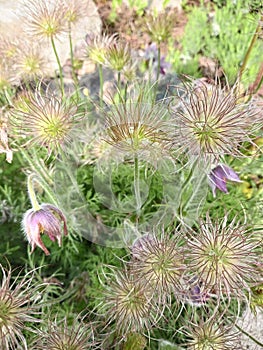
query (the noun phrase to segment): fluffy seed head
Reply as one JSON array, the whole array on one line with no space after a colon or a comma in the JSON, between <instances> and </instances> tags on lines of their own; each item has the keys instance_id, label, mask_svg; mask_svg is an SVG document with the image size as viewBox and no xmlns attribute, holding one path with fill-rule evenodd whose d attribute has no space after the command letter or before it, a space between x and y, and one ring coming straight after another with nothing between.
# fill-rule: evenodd
<instances>
[{"instance_id":1,"label":"fluffy seed head","mask_svg":"<svg viewBox=\"0 0 263 350\"><path fill-rule=\"evenodd\" d=\"M131 56L130 49L127 43L125 43L119 40L114 40L116 41L112 42L108 49L106 53L106 64L113 70L117 72L119 72L123 70L125 66L127 66L132 63L131 62Z\"/></svg>"},{"instance_id":2,"label":"fluffy seed head","mask_svg":"<svg viewBox=\"0 0 263 350\"><path fill-rule=\"evenodd\" d=\"M40 50L40 46L27 42L22 43L16 49L16 53L14 59L14 76L15 80L31 81L32 80L43 77L45 75L46 69L47 61Z\"/></svg>"},{"instance_id":3,"label":"fluffy seed head","mask_svg":"<svg viewBox=\"0 0 263 350\"><path fill-rule=\"evenodd\" d=\"M89 1L87 0L63 0L63 4L65 8L65 18L70 24L74 24L80 20L81 18L88 17L88 5Z\"/></svg>"},{"instance_id":4,"label":"fluffy seed head","mask_svg":"<svg viewBox=\"0 0 263 350\"><path fill-rule=\"evenodd\" d=\"M157 297L160 302L170 299L172 293L176 294L181 288L181 280L184 269L182 254L175 239L173 239L163 236L159 238L154 235L147 234L138 239L134 244L132 248L132 254L135 259L132 263L132 269L134 273L143 284Z\"/></svg>"},{"instance_id":5,"label":"fluffy seed head","mask_svg":"<svg viewBox=\"0 0 263 350\"><path fill-rule=\"evenodd\" d=\"M105 287L103 308L102 312L104 313L109 325L114 321L116 329L119 334L127 334L131 332L139 332L145 329L149 329L151 325L155 322L156 310L154 302L142 283L136 280L130 271L117 271L109 282Z\"/></svg>"},{"instance_id":6,"label":"fluffy seed head","mask_svg":"<svg viewBox=\"0 0 263 350\"><path fill-rule=\"evenodd\" d=\"M17 47L18 41L16 38L1 37L0 40L0 61L3 62L8 65L13 64L14 57L16 56Z\"/></svg>"},{"instance_id":7,"label":"fluffy seed head","mask_svg":"<svg viewBox=\"0 0 263 350\"><path fill-rule=\"evenodd\" d=\"M167 108L162 104L156 104L152 106L147 99L147 95L150 92L142 86L137 94L136 90L134 93L130 92L130 95L126 101L122 100L118 105L112 98L113 104L110 111L105 113L106 126L105 131L105 141L121 151L133 154L135 152L143 154L144 158L155 155L153 153L159 153L167 151L171 143L170 126L168 118Z\"/></svg>"},{"instance_id":8,"label":"fluffy seed head","mask_svg":"<svg viewBox=\"0 0 263 350\"><path fill-rule=\"evenodd\" d=\"M145 16L145 27L153 42L160 44L166 41L170 38L173 26L174 20L173 16L170 14L163 12L161 12L156 15L157 14L149 13L149 14Z\"/></svg>"},{"instance_id":9,"label":"fluffy seed head","mask_svg":"<svg viewBox=\"0 0 263 350\"><path fill-rule=\"evenodd\" d=\"M26 23L26 29L29 34L37 37L43 39L57 38L62 34L66 33L68 29L67 22L65 18L66 12L64 5L62 0L57 1L51 0L45 0L35 1L27 0L24 5L24 11L23 15Z\"/></svg>"},{"instance_id":10,"label":"fluffy seed head","mask_svg":"<svg viewBox=\"0 0 263 350\"><path fill-rule=\"evenodd\" d=\"M225 327L221 324L217 324L216 320L212 319L207 322L202 321L198 324L193 324L184 331L189 339L186 344L186 348L190 350L227 350L240 349L238 345L237 337L237 333L234 333L229 327Z\"/></svg>"},{"instance_id":11,"label":"fluffy seed head","mask_svg":"<svg viewBox=\"0 0 263 350\"><path fill-rule=\"evenodd\" d=\"M93 63L98 64L105 65L106 63L106 58L108 49L112 44L115 40L115 35L110 36L104 33L101 35L96 35L92 34L86 36L87 48L87 55L88 57Z\"/></svg>"},{"instance_id":12,"label":"fluffy seed head","mask_svg":"<svg viewBox=\"0 0 263 350\"><path fill-rule=\"evenodd\" d=\"M45 147L48 151L48 155L52 152L57 153L63 150L65 150L72 140L74 132L77 131L75 127L80 121L82 114L77 112L77 106L72 102L68 100L60 101L54 94L50 95L47 93L44 95L38 92L21 97L24 100L16 104L19 106L11 111L11 119L14 130L14 132L28 139L26 146L37 145L41 147Z\"/></svg>"},{"instance_id":13,"label":"fluffy seed head","mask_svg":"<svg viewBox=\"0 0 263 350\"><path fill-rule=\"evenodd\" d=\"M37 309L34 303L37 299L36 297L40 290L40 285L34 286L32 282L34 276L32 272L29 273L22 278L18 276L13 281L11 270L6 271L0 264L1 285L0 288L0 349L18 349L22 345L26 347L26 341L23 334L23 330L26 328L25 323L28 322L40 322L40 320L36 318L37 313Z\"/></svg>"},{"instance_id":14,"label":"fluffy seed head","mask_svg":"<svg viewBox=\"0 0 263 350\"><path fill-rule=\"evenodd\" d=\"M226 215L222 220L217 220L213 223L207 213L206 222L201 222L198 232L192 232L188 240L187 249L188 271L199 277L204 289L208 291L212 291L218 295L224 295L228 297L234 296L244 296L244 289L249 290L249 283L258 279L257 273L254 267L259 258L256 249L259 244L258 240L253 240L253 235L247 232L247 228L234 220L229 223Z\"/></svg>"},{"instance_id":15,"label":"fluffy seed head","mask_svg":"<svg viewBox=\"0 0 263 350\"><path fill-rule=\"evenodd\" d=\"M242 156L241 147L245 141L252 143L253 134L260 129L261 121L257 119L257 110L250 104L245 104L241 103L241 96L237 96L235 86L231 89L223 88L219 85L212 85L199 81L193 86L185 86L180 93L179 102L170 109L174 118L175 136L175 144L179 149L180 153L186 153L190 156L194 156L205 161L209 164L216 163L225 155Z\"/></svg>"},{"instance_id":16,"label":"fluffy seed head","mask_svg":"<svg viewBox=\"0 0 263 350\"><path fill-rule=\"evenodd\" d=\"M34 345L34 349L39 350L45 349L54 350L82 350L95 349L94 345L95 345L93 337L93 330L91 326L87 324L82 320L76 320L71 324L66 318L61 321L56 320L48 322L48 327L44 330L37 330L37 341Z\"/></svg>"}]
</instances>

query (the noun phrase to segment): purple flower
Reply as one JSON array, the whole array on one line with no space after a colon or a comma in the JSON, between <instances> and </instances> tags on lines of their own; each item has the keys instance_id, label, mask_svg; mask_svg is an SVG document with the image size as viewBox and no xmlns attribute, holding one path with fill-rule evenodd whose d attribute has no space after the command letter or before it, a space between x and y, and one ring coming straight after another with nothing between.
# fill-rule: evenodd
<instances>
[{"instance_id":1,"label":"purple flower","mask_svg":"<svg viewBox=\"0 0 263 350\"><path fill-rule=\"evenodd\" d=\"M149 45L145 51L144 56L147 61L151 60L153 62L154 66L156 66L158 62L158 49L156 44L154 43L153 43ZM171 64L165 61L166 57L164 56L162 56L160 60L160 73L163 75L165 75L168 69L169 70L171 68Z\"/></svg>"},{"instance_id":2,"label":"purple flower","mask_svg":"<svg viewBox=\"0 0 263 350\"><path fill-rule=\"evenodd\" d=\"M229 193L226 186L226 182L229 181L241 183L242 182L237 174L233 169L228 166L224 164L220 164L214 168L209 175L209 182L212 189L213 195L215 198L216 196L216 188L225 193Z\"/></svg>"},{"instance_id":3,"label":"purple flower","mask_svg":"<svg viewBox=\"0 0 263 350\"><path fill-rule=\"evenodd\" d=\"M57 240L60 247L62 240L62 235L61 224L63 224L63 231L64 235L67 235L66 219L61 210L53 205L49 204L42 204L40 210L29 209L24 215L22 223L23 229L26 235L28 240L32 247L32 253L37 246L39 247L45 252L46 256L50 254L48 250L45 246L41 238L41 234L47 234L49 238L53 241Z\"/></svg>"}]
</instances>

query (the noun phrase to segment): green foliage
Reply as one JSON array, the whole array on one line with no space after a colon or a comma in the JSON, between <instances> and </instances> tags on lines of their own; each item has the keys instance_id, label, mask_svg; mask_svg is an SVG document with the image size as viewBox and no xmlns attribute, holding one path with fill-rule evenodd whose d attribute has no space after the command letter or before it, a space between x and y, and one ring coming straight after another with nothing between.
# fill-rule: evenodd
<instances>
[{"instance_id":1,"label":"green foliage","mask_svg":"<svg viewBox=\"0 0 263 350\"><path fill-rule=\"evenodd\" d=\"M248 48L253 35L256 29L259 18L258 15L249 14L248 9L249 2L245 2L238 0L237 2L231 1L227 1L225 6L213 6L214 15L211 16L212 8L203 6L199 7L193 7L188 16L188 21L186 25L184 35L181 41L182 49L174 50L170 42L169 58L177 72L182 72L198 77L198 61L201 56L205 56L213 59L218 65L222 67L226 76L231 84L237 79L239 69L244 59L245 52ZM245 86L253 82L257 74L259 65L262 60L262 55L263 45L261 41L257 41L252 51L242 80Z\"/></svg>"}]
</instances>

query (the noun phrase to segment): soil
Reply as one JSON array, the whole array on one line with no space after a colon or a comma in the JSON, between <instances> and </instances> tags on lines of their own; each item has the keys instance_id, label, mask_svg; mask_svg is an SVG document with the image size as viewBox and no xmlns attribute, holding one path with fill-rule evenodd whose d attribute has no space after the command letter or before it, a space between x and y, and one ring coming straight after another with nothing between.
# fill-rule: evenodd
<instances>
[{"instance_id":1,"label":"soil","mask_svg":"<svg viewBox=\"0 0 263 350\"><path fill-rule=\"evenodd\" d=\"M136 49L143 49L152 42L148 34L143 29L143 16L139 15L135 10L123 4L118 8L116 18L113 22L110 20L111 8L111 2L103 0L96 0L95 2L98 8L98 11L102 21L103 29L105 31L109 34L118 33L120 37L130 44L131 48ZM175 44L175 49L179 44L179 40L183 35L185 26L187 22L187 15L184 10L178 12L178 9L171 9L167 8L166 11L174 17L174 28L172 34ZM165 53L166 48L162 46L162 49Z\"/></svg>"}]
</instances>

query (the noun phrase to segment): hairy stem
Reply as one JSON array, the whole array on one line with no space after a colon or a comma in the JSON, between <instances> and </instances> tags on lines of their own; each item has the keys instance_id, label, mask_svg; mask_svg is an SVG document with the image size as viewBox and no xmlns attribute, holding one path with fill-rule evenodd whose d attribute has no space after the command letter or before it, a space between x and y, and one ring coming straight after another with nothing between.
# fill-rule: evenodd
<instances>
[{"instance_id":1,"label":"hairy stem","mask_svg":"<svg viewBox=\"0 0 263 350\"><path fill-rule=\"evenodd\" d=\"M100 103L100 107L103 107L103 88L104 80L103 75L102 64L99 64L98 67L99 76L100 86L100 97L99 95Z\"/></svg>"},{"instance_id":2,"label":"hairy stem","mask_svg":"<svg viewBox=\"0 0 263 350\"><path fill-rule=\"evenodd\" d=\"M134 158L134 188L136 203L136 208L137 216L139 217L140 215L142 204L140 192L140 177L139 162L138 155L139 154L135 153Z\"/></svg>"},{"instance_id":3,"label":"hairy stem","mask_svg":"<svg viewBox=\"0 0 263 350\"><path fill-rule=\"evenodd\" d=\"M40 210L41 208L38 202L34 189L33 183L33 179L35 175L35 174L32 173L28 176L27 181L27 186L29 197L33 210L36 211Z\"/></svg>"},{"instance_id":4,"label":"hairy stem","mask_svg":"<svg viewBox=\"0 0 263 350\"><path fill-rule=\"evenodd\" d=\"M75 70L75 64L74 57L73 46L71 30L71 24L69 21L69 38L70 52L70 56L72 71L72 75L74 83L77 96L78 97L79 97L78 90L78 81L77 76Z\"/></svg>"},{"instance_id":5,"label":"hairy stem","mask_svg":"<svg viewBox=\"0 0 263 350\"><path fill-rule=\"evenodd\" d=\"M59 70L59 76L60 80L61 90L62 97L64 97L64 87L63 74L62 67L57 51L54 40L53 36L51 36L51 44L55 55Z\"/></svg>"}]
</instances>

